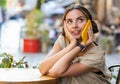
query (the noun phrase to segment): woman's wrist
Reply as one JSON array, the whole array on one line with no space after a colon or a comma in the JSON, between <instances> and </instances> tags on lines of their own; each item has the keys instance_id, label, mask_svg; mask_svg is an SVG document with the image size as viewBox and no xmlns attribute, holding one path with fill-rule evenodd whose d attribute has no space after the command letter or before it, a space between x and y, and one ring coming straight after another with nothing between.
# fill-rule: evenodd
<instances>
[{"instance_id":1,"label":"woman's wrist","mask_svg":"<svg viewBox=\"0 0 120 84\"><path fill-rule=\"evenodd\" d=\"M77 41L73 41L69 44L71 44L75 47L77 45Z\"/></svg>"},{"instance_id":2,"label":"woman's wrist","mask_svg":"<svg viewBox=\"0 0 120 84\"><path fill-rule=\"evenodd\" d=\"M84 44L80 43L77 43L77 46L82 50L80 51L84 51L86 47L85 48Z\"/></svg>"},{"instance_id":3,"label":"woman's wrist","mask_svg":"<svg viewBox=\"0 0 120 84\"><path fill-rule=\"evenodd\" d=\"M86 46L84 43L84 42L79 43L84 46Z\"/></svg>"},{"instance_id":4,"label":"woman's wrist","mask_svg":"<svg viewBox=\"0 0 120 84\"><path fill-rule=\"evenodd\" d=\"M76 43L77 45L77 41L76 40L72 40L72 41L69 42L72 43Z\"/></svg>"}]
</instances>

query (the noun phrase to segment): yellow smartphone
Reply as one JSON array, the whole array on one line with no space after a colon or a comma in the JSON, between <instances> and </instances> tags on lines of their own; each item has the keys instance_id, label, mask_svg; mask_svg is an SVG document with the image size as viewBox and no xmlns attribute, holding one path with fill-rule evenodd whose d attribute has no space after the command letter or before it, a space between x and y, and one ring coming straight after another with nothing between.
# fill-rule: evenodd
<instances>
[{"instance_id":1,"label":"yellow smartphone","mask_svg":"<svg viewBox=\"0 0 120 84\"><path fill-rule=\"evenodd\" d=\"M82 41L85 45L88 39L88 28L89 28L91 24L91 20L88 20L83 30L81 35L82 37Z\"/></svg>"}]
</instances>

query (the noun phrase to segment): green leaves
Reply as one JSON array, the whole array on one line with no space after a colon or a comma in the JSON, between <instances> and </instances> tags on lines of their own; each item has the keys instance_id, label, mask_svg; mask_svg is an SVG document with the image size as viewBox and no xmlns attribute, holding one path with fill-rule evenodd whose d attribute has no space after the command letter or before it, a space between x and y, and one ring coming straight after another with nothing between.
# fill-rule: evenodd
<instances>
[{"instance_id":1,"label":"green leaves","mask_svg":"<svg viewBox=\"0 0 120 84\"><path fill-rule=\"evenodd\" d=\"M25 34L26 32L26 37L32 38L36 38L37 37L38 38L39 37L38 32L39 34L38 29L41 23L43 23L43 20L45 16L41 10L37 9L32 9L26 17L26 29Z\"/></svg>"},{"instance_id":2,"label":"green leaves","mask_svg":"<svg viewBox=\"0 0 120 84\"><path fill-rule=\"evenodd\" d=\"M0 68L28 68L29 67L27 62L23 60L26 58L24 57L20 59L19 60L19 61L14 60L14 56L10 54L5 53L1 53L0 56L1 61L0 66Z\"/></svg>"},{"instance_id":3,"label":"green leaves","mask_svg":"<svg viewBox=\"0 0 120 84\"><path fill-rule=\"evenodd\" d=\"M6 8L6 0L0 0L0 6L2 6L5 10Z\"/></svg>"}]
</instances>

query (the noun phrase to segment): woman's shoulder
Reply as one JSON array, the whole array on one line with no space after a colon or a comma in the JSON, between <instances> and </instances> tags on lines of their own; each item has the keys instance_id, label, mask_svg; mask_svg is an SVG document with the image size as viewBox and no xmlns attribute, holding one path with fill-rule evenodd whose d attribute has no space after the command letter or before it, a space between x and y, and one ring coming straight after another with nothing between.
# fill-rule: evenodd
<instances>
[{"instance_id":1,"label":"woman's shoulder","mask_svg":"<svg viewBox=\"0 0 120 84\"><path fill-rule=\"evenodd\" d=\"M94 46L87 51L81 58L83 59L96 60L102 60L100 61L104 60L105 53L102 48L102 47L98 45L99 46Z\"/></svg>"},{"instance_id":2,"label":"woman's shoulder","mask_svg":"<svg viewBox=\"0 0 120 84\"><path fill-rule=\"evenodd\" d=\"M65 37L65 35L64 37L61 33L58 38L59 39L59 43L62 48L65 48L68 43L69 43L67 39Z\"/></svg>"},{"instance_id":3,"label":"woman's shoulder","mask_svg":"<svg viewBox=\"0 0 120 84\"><path fill-rule=\"evenodd\" d=\"M101 46L95 43L91 44L94 46L88 50L87 53L97 53L95 54L99 53L104 54L104 51Z\"/></svg>"},{"instance_id":4,"label":"woman's shoulder","mask_svg":"<svg viewBox=\"0 0 120 84\"><path fill-rule=\"evenodd\" d=\"M59 40L60 38L60 40L64 38L65 38L61 33L58 37Z\"/></svg>"}]
</instances>

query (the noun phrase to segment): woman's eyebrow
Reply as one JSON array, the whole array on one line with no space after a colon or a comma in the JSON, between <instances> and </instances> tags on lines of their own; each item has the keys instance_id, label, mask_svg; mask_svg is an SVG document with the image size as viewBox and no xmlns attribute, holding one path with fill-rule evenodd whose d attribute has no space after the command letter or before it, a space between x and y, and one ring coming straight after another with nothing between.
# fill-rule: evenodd
<instances>
[{"instance_id":1,"label":"woman's eyebrow","mask_svg":"<svg viewBox=\"0 0 120 84\"><path fill-rule=\"evenodd\" d=\"M85 19L85 17L84 16L80 16L75 19Z\"/></svg>"},{"instance_id":2,"label":"woman's eyebrow","mask_svg":"<svg viewBox=\"0 0 120 84\"><path fill-rule=\"evenodd\" d=\"M80 16L76 18L74 19L85 19L85 17L84 16ZM74 20L71 18L67 18L64 20Z\"/></svg>"},{"instance_id":3,"label":"woman's eyebrow","mask_svg":"<svg viewBox=\"0 0 120 84\"><path fill-rule=\"evenodd\" d=\"M64 19L67 20L72 20L72 18L66 18L68 19Z\"/></svg>"}]
</instances>

